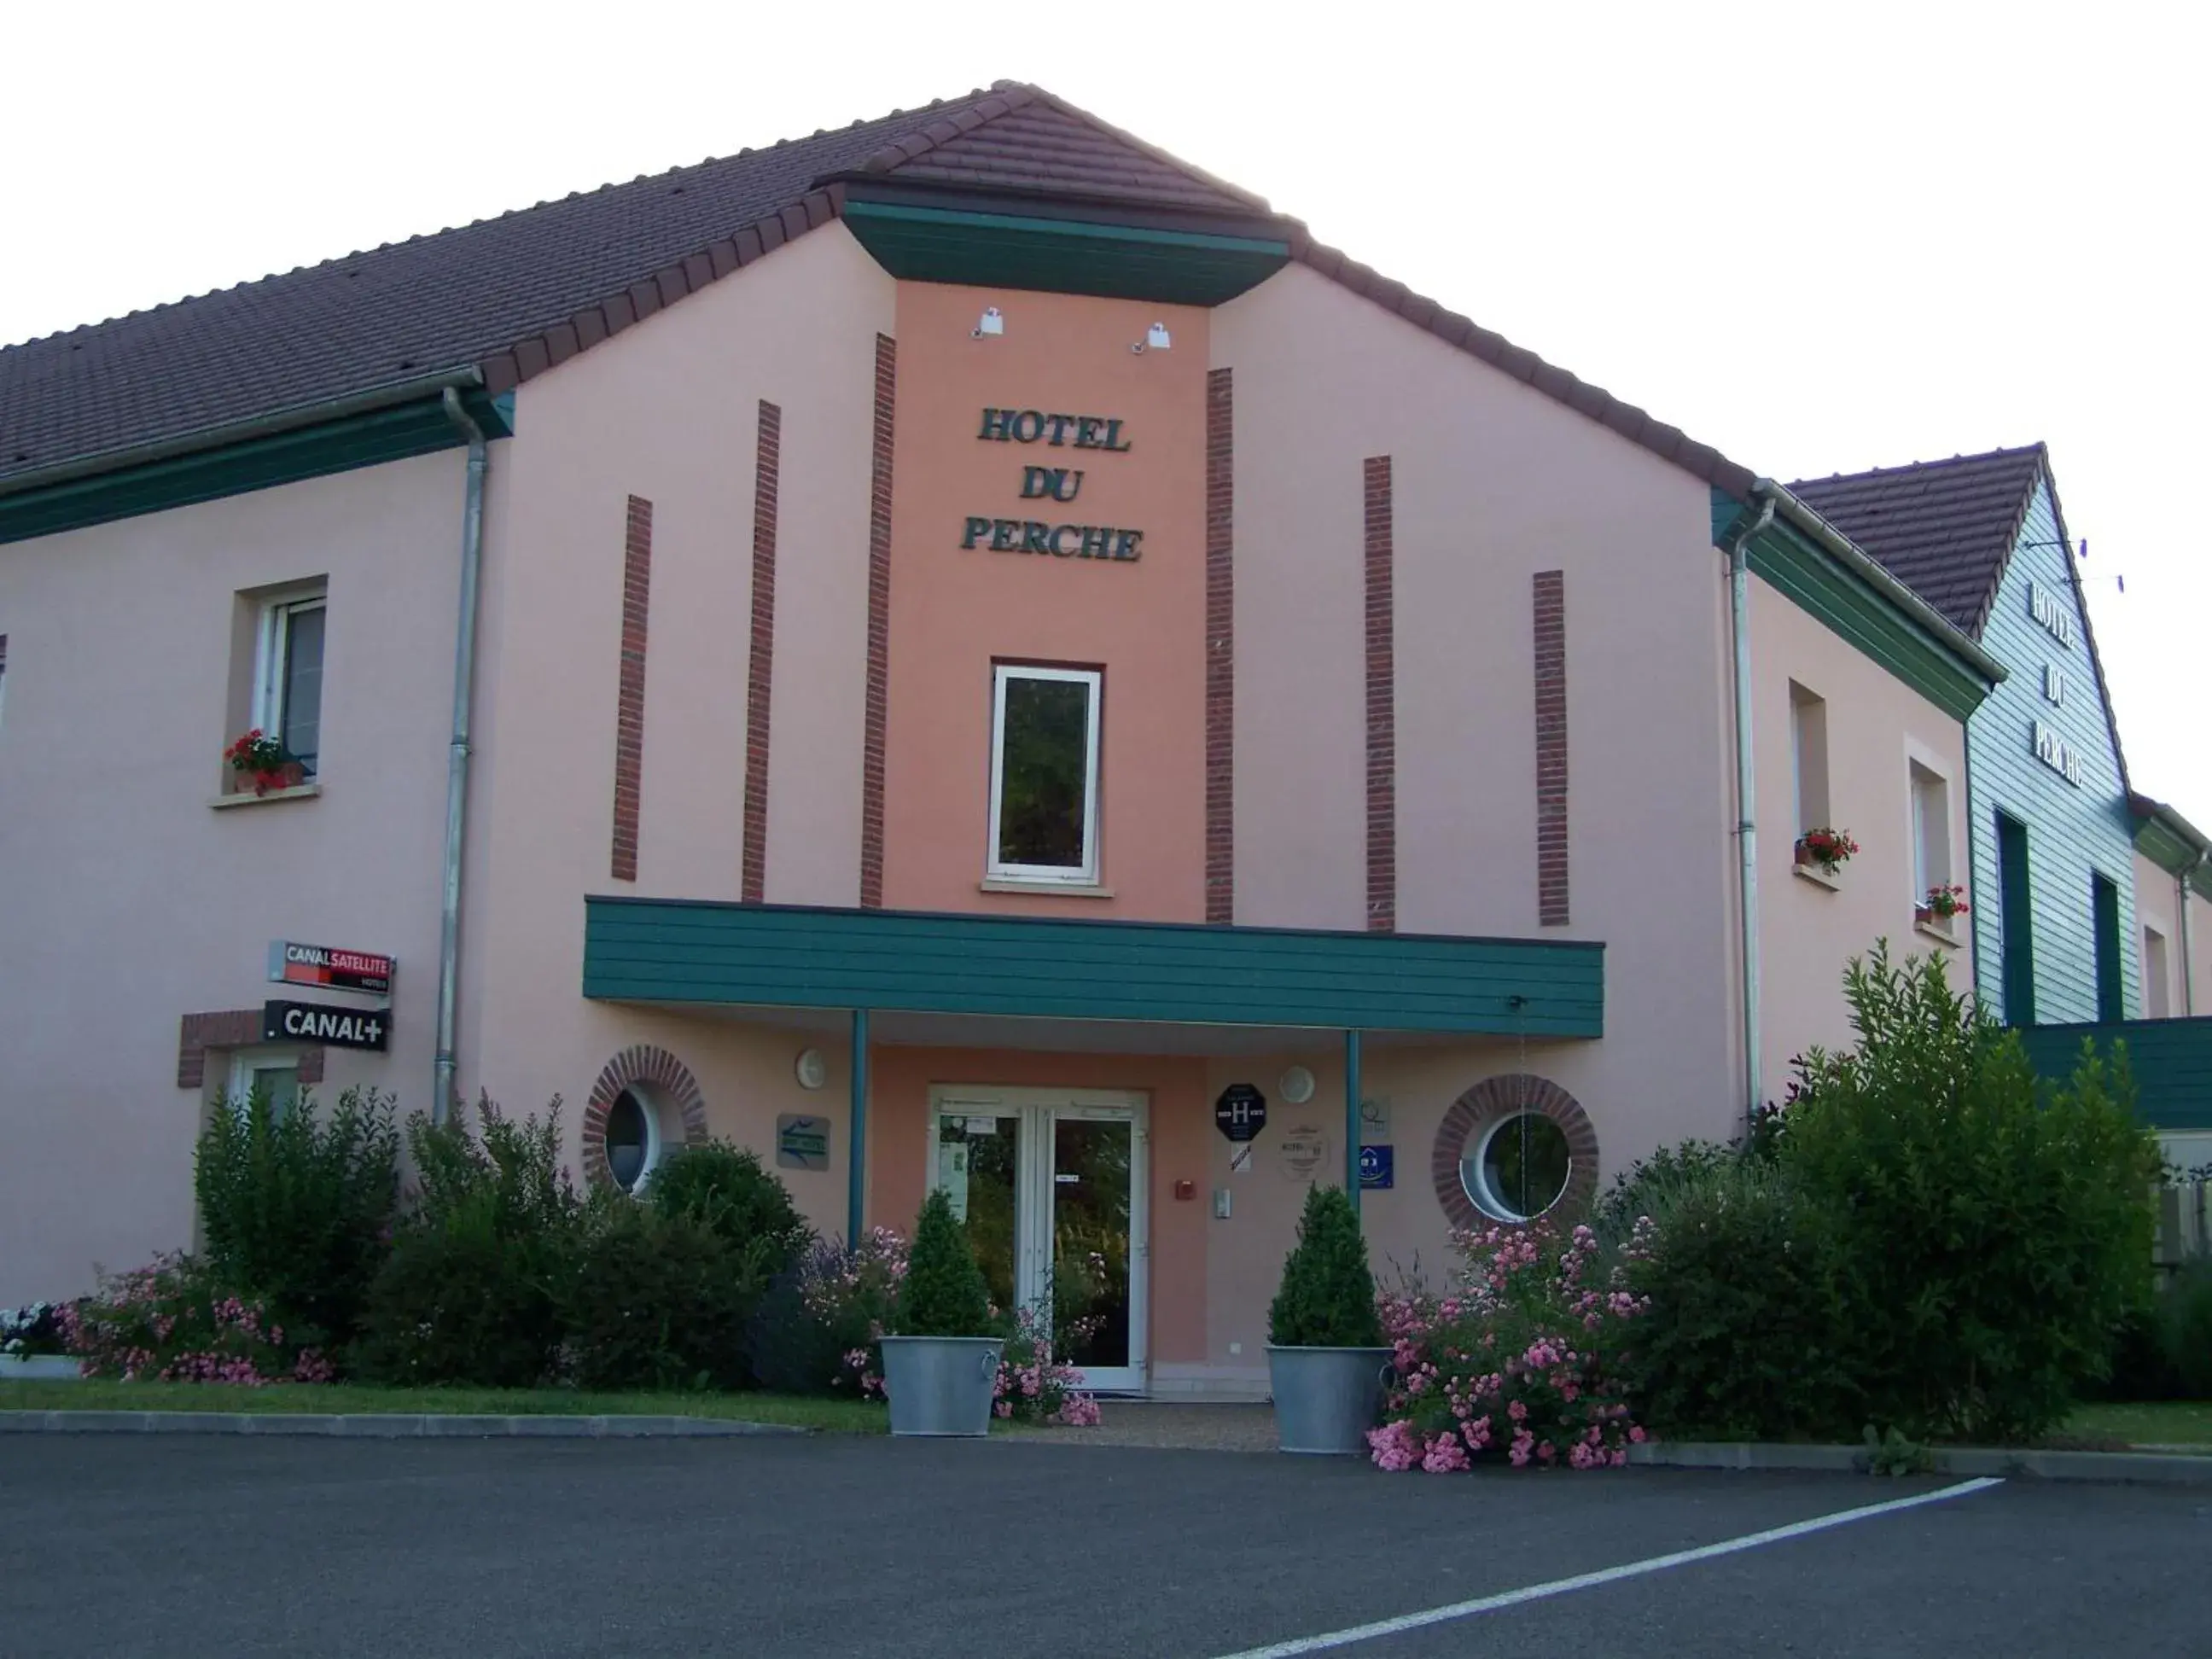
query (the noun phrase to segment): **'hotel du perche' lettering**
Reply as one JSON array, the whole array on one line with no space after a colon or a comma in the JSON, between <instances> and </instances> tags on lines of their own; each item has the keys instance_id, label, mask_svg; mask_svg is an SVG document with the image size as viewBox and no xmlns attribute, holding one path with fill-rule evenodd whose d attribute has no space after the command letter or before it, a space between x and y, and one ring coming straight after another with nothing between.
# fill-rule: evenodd
<instances>
[{"instance_id":1,"label":"'hotel du perche' lettering","mask_svg":"<svg viewBox=\"0 0 2212 1659\"><path fill-rule=\"evenodd\" d=\"M976 514L965 517L960 545L963 550L983 546L989 550L1115 562L1134 562L1140 558L1143 531L1114 526ZM1133 446L1121 435L1122 418L987 406L982 411L979 441L1119 453L1127 453ZM1021 469L1019 498L1072 504L1079 498L1086 475L1083 469L1025 465Z\"/></svg>"}]
</instances>

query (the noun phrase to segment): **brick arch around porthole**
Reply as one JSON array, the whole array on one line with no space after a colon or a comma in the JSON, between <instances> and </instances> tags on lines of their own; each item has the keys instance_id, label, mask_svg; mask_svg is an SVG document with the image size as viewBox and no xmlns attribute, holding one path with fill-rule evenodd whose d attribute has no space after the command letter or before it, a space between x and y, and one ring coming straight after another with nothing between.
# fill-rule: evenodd
<instances>
[{"instance_id":1,"label":"brick arch around porthole","mask_svg":"<svg viewBox=\"0 0 2212 1659\"><path fill-rule=\"evenodd\" d=\"M1488 1078L1463 1092L1445 1113L1435 1140L1431 1162L1432 1182L1440 1203L1454 1228L1479 1230L1500 1224L1477 1206L1465 1189L1461 1173L1462 1161L1492 1126L1526 1110L1540 1113L1559 1125L1565 1135L1571 1160L1566 1190L1548 1214L1579 1216L1586 1213L1595 1196L1599 1173L1599 1146L1595 1127L1577 1100L1544 1077L1516 1073Z\"/></svg>"},{"instance_id":2,"label":"brick arch around porthole","mask_svg":"<svg viewBox=\"0 0 2212 1659\"><path fill-rule=\"evenodd\" d=\"M704 1145L708 1137L703 1096L690 1070L671 1053L656 1046L639 1045L621 1050L605 1067L592 1088L581 1121L581 1162L586 1180L593 1185L612 1185L614 1178L605 1153L605 1132L611 1107L624 1091L641 1083L659 1097L659 1103L680 1114L684 1146Z\"/></svg>"}]
</instances>

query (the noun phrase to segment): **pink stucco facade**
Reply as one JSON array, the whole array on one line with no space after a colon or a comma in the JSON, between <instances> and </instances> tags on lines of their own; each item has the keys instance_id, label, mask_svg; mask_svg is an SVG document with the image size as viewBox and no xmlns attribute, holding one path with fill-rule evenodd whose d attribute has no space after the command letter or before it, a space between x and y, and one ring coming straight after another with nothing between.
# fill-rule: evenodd
<instances>
[{"instance_id":1,"label":"pink stucco facade","mask_svg":"<svg viewBox=\"0 0 2212 1659\"><path fill-rule=\"evenodd\" d=\"M1600 1182L1662 1142L1729 1134L1743 1111L1727 583L1706 482L1299 264L1210 309L896 281L831 222L526 382L490 459L459 998L459 1085L527 1110L560 1097L569 1132L609 1062L641 1047L672 1057L703 1100L708 1132L766 1150L785 1112L832 1120L829 1168L781 1171L818 1229L842 1231L848 1172L846 1010L617 1005L581 996L587 896L738 902L742 890L759 406L781 416L763 890L768 902L852 908L862 903L870 677L886 687L880 858L887 908L1196 923L1206 917L1208 375L1233 381L1235 926L1364 930L1373 876L1365 464L1390 458L1395 927L1407 933L1604 942L1605 1035L1595 1040L1376 1036L1363 1078L1396 1154L1396 1183L1363 1205L1378 1269L1438 1272L1449 1243L1430 1158L1452 1103L1485 1079L1527 1072L1571 1096L1596 1132ZM0 767L0 937L41 942L0 958L0 1115L28 1155L0 1162L0 1300L85 1289L92 1274L191 1241L190 1150L203 1096L174 1087L180 1017L258 1004L266 941L283 937L389 951L401 960L389 1056L332 1057L328 1086L370 1080L419 1108L429 1085L462 465L450 452L0 549L0 631L10 638ZM949 1084L1119 1091L1144 1103L1152 1381L1162 1389L1251 1389L1263 1375L1266 1310L1309 1179L1285 1143L1326 1139L1343 1168L1340 1032L907 1018L884 1027L872 1055L867 1220L907 1225L927 1181L929 1090ZM1806 1043L1842 1039L1842 963L1881 935L1917 943L1908 898L1911 763L1964 784L1959 723L1763 585L1753 610L1767 1091ZM1007 891L985 880L991 665L1007 660L1093 666L1103 673L1101 891ZM216 810L214 757L234 722L239 595L323 574L330 584L325 787L319 798ZM960 548L964 516L1013 510L1024 454L976 438L978 409L996 404L1116 416L1133 447L1097 463L1078 520L1143 527L1144 559L1121 565ZM1795 877L1785 830L1791 681L1830 699L1832 797L1866 849L1833 890ZM1569 920L1540 918L1535 582L1556 572L1564 594ZM652 503L635 880L611 860L630 499ZM884 659L870 659L872 500L880 340L896 342ZM1209 1108L1238 1081L1279 1101L1241 1171ZM50 762L64 740L127 763L86 784ZM982 306L1001 308L1002 337L969 332ZM1293 1066L1313 1074L1310 1101L1283 1097ZM1157 320L1173 348L1131 352Z\"/></svg>"}]
</instances>

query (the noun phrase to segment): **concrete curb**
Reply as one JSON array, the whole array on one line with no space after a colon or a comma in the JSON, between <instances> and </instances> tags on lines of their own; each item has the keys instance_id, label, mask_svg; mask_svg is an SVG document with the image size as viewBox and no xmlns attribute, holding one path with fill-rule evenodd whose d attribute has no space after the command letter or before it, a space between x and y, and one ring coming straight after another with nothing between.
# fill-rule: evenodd
<instances>
[{"instance_id":1,"label":"concrete curb","mask_svg":"<svg viewBox=\"0 0 2212 1659\"><path fill-rule=\"evenodd\" d=\"M1932 1474L2121 1483L2212 1486L2212 1455L1969 1448L1929 1448ZM1752 1443L1668 1443L1654 1441L1629 1448L1632 1466L1718 1469L1865 1472L1869 1465L1864 1447Z\"/></svg>"},{"instance_id":2,"label":"concrete curb","mask_svg":"<svg viewBox=\"0 0 2212 1659\"><path fill-rule=\"evenodd\" d=\"M404 1413L313 1414L90 1410L0 1410L0 1433L146 1433L316 1437L386 1439L425 1437L574 1437L593 1438L718 1437L812 1434L812 1430L793 1425L678 1416L507 1415Z\"/></svg>"}]
</instances>

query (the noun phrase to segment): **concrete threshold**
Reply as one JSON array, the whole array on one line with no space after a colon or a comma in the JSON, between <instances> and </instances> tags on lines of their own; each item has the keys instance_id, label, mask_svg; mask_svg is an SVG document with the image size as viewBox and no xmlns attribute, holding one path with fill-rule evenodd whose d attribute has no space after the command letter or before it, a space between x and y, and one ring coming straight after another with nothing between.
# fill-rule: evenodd
<instances>
[{"instance_id":1,"label":"concrete threshold","mask_svg":"<svg viewBox=\"0 0 2212 1659\"><path fill-rule=\"evenodd\" d=\"M2118 1452L2022 1449L1929 1447L1929 1474L2119 1483L2212 1486L2212 1455L2162 1450ZM1684 1468L1850 1472L1868 1472L1871 1462L1864 1446L1747 1443L1710 1443L1651 1441L1628 1449L1631 1465Z\"/></svg>"},{"instance_id":2,"label":"concrete threshold","mask_svg":"<svg viewBox=\"0 0 2212 1659\"><path fill-rule=\"evenodd\" d=\"M694 1437L811 1434L812 1430L794 1425L682 1416L417 1413L240 1413L153 1411L79 1410L0 1410L0 1433L156 1433L346 1437L382 1439L426 1437L570 1437L599 1438Z\"/></svg>"}]
</instances>

